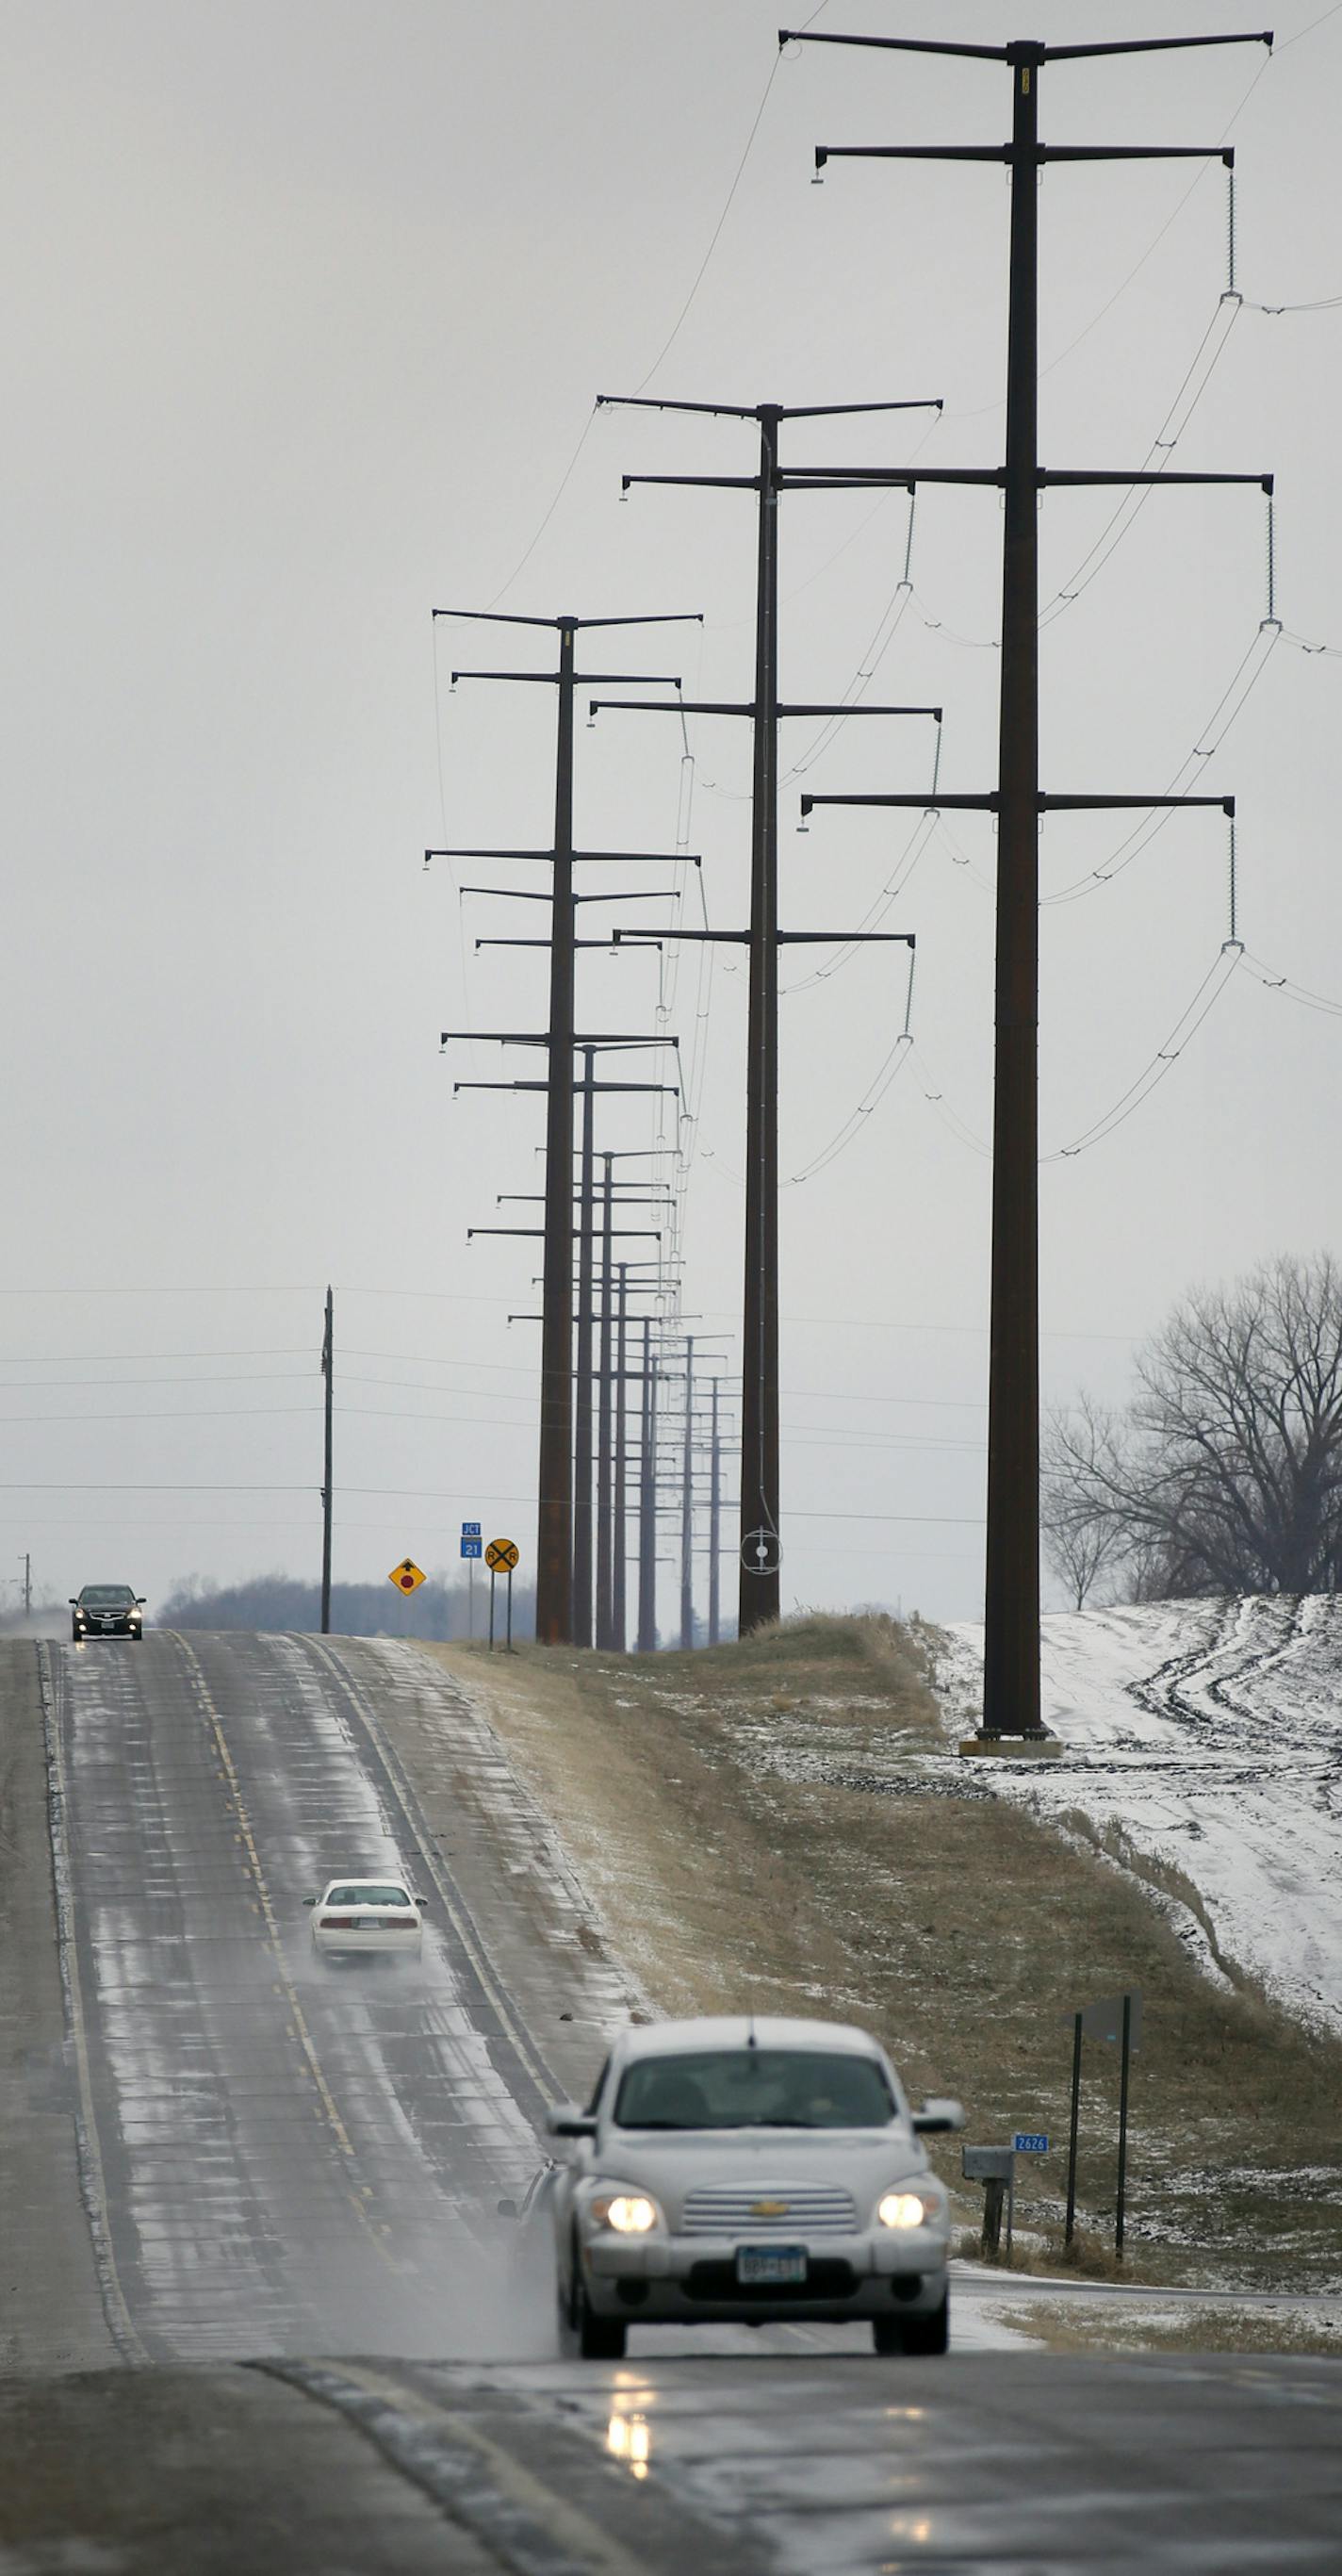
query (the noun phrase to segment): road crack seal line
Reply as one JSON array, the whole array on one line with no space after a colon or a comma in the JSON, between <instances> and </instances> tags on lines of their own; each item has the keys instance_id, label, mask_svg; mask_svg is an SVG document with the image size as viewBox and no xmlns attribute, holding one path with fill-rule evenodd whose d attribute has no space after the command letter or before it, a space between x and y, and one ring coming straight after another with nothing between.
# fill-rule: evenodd
<instances>
[{"instance_id":1,"label":"road crack seal line","mask_svg":"<svg viewBox=\"0 0 1342 2576\"><path fill-rule=\"evenodd\" d=\"M248 2366L296 2387L354 2422L388 2461L457 2522L472 2532L516 2576L647 2576L647 2558L632 2554L584 2513L518 2462L468 2415L448 2409L396 2379L358 2365L336 2369L312 2363L268 2360Z\"/></svg>"},{"instance_id":2,"label":"road crack seal line","mask_svg":"<svg viewBox=\"0 0 1342 2576\"><path fill-rule=\"evenodd\" d=\"M237 1835L246 1855L246 1864L254 1883L282 1993L293 2017L293 2032L319 2096L320 2110L342 2154L357 2171L357 2155L323 2069L286 1962L277 1919L255 1842L239 1776L202 1667L188 1640L178 1632L168 1632L185 1659L194 1692L213 1739L237 1821ZM363 2231L387 2266L398 2273L402 2268L389 2253L381 2229L373 2222L366 2204L371 2187L347 2182L348 2196Z\"/></svg>"},{"instance_id":3,"label":"road crack seal line","mask_svg":"<svg viewBox=\"0 0 1342 2576\"><path fill-rule=\"evenodd\" d=\"M106 2183L92 2091L82 1993L72 1921L72 1876L65 1825L68 1808L68 1785L49 1654L44 1641L37 1648L39 1686L48 1776L48 1818L59 1967L67 2025L75 2055L79 2102L75 2120L77 2163L104 2313L114 2342L125 2361L144 2365L150 2357L135 2328L115 2260L108 2217Z\"/></svg>"}]
</instances>

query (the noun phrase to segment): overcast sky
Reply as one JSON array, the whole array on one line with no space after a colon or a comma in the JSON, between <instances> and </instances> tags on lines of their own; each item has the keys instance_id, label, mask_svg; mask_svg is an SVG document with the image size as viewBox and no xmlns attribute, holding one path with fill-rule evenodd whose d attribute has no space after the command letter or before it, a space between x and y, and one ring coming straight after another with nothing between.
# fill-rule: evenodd
<instances>
[{"instance_id":1,"label":"overcast sky","mask_svg":"<svg viewBox=\"0 0 1342 2576\"><path fill-rule=\"evenodd\" d=\"M130 1579L154 1601L179 1577L317 1570L321 1298L335 1282L339 1378L337 1576L454 1566L463 1516L534 1545L536 1334L532 1243L465 1239L503 1192L538 1189L542 1102L452 1087L536 1066L481 1044L439 1055L441 1029L544 1026L545 959L473 943L542 929L540 907L460 895L461 884L539 885L539 869L421 866L426 843L545 844L552 820L552 692L447 682L454 665L544 667L544 639L430 622L434 606L598 615L703 610L706 624L607 640L587 667L682 674L692 694L748 697L753 645L753 497L619 486L622 471L753 472L750 427L591 409L597 392L794 403L943 397L944 416L795 426L785 460L1000 462L1008 191L1001 169L837 162L811 187L814 144L1001 141L1011 112L1004 69L804 46L780 61L765 0L264 0L4 0L3 140L6 933L3 1576L64 1596L88 1578ZM1045 1389L1122 1396L1134 1347L1189 1285L1330 1244L1342 1038L1342 876L1336 863L1342 648L1335 425L1342 405L1341 10L1287 0L1276 46L1053 67L1040 90L1046 140L1236 145L1238 306L1227 303L1227 192L1219 162L1053 169L1041 204L1041 452L1048 463L1277 472L1275 632L1267 615L1265 506L1258 491L1156 492L1128 524L1113 493L1052 492L1041 511L1043 783L1055 789L1236 793L1241 960L1234 958L1223 818L1191 814L1130 836L1123 817L1047 824L1041 1044ZM981 1601L993 844L986 821L831 811L795 835L800 789L923 788L933 771L927 722L789 726L781 837L784 922L917 933L909 1048L902 948L785 959L780 1123L785 1176L850 1143L783 1196L784 1599L976 1616ZM910 540L907 497L794 494L781 513L785 693L945 703L942 787L994 784L1001 515L994 493L924 489ZM684 1307L732 1366L739 1350L744 966L736 950L584 958L578 1016L588 1027L650 1028L663 975L690 1105ZM673 720L609 715L578 735L578 833L588 844L699 852L708 919L745 920L749 727ZM986 41L1224 32L1253 16L1223 7L828 0L817 28ZM622 1149L653 1141L657 1108L613 1098L600 1135Z\"/></svg>"}]
</instances>

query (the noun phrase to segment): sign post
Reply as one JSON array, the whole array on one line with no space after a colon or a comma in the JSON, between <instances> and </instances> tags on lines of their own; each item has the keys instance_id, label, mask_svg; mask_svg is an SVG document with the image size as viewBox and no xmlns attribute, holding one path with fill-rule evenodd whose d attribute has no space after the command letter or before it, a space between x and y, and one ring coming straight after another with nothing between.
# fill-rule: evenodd
<instances>
[{"instance_id":1,"label":"sign post","mask_svg":"<svg viewBox=\"0 0 1342 2576\"><path fill-rule=\"evenodd\" d=\"M493 1651L495 1624L495 1586L498 1572L505 1572L507 1576L507 1618L506 1651L512 1652L512 1575L519 1561L520 1552L516 1544L507 1538L489 1541L483 1552L491 1576L490 1603L489 1648Z\"/></svg>"},{"instance_id":2,"label":"sign post","mask_svg":"<svg viewBox=\"0 0 1342 2576\"><path fill-rule=\"evenodd\" d=\"M1076 2175L1078 2141L1080 2084L1084 2014L1078 2010L1074 2017L1074 2027L1065 2231L1064 2242L1065 2248L1072 2244L1075 2226Z\"/></svg>"},{"instance_id":3,"label":"sign post","mask_svg":"<svg viewBox=\"0 0 1342 2576\"><path fill-rule=\"evenodd\" d=\"M1082 2035L1120 2046L1120 2087L1118 2161L1115 2224L1115 2256L1121 2262L1124 2254L1130 2057L1139 2047L1142 2023L1142 1990L1134 1988L1118 1996L1107 1997L1083 2008L1074 2018L1072 2117L1066 2242L1070 2242L1074 2223L1075 2169Z\"/></svg>"},{"instance_id":4,"label":"sign post","mask_svg":"<svg viewBox=\"0 0 1342 2576\"><path fill-rule=\"evenodd\" d=\"M468 1565L468 1639L473 1641L474 1629L473 1601L474 1579L474 1563L480 1559L483 1552L481 1524L477 1522L462 1521L461 1529L460 1556Z\"/></svg>"}]
</instances>

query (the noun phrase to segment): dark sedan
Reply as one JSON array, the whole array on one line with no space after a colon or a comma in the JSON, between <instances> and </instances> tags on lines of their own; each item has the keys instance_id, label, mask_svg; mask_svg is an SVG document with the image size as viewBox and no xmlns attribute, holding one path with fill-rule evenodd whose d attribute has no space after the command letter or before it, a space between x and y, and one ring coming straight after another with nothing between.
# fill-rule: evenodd
<instances>
[{"instance_id":1,"label":"dark sedan","mask_svg":"<svg viewBox=\"0 0 1342 2576\"><path fill-rule=\"evenodd\" d=\"M120 1635L141 1639L143 1599L135 1595L129 1586L117 1584L95 1584L84 1586L79 1595L71 1599L73 1640L78 1643L97 1635Z\"/></svg>"}]
</instances>

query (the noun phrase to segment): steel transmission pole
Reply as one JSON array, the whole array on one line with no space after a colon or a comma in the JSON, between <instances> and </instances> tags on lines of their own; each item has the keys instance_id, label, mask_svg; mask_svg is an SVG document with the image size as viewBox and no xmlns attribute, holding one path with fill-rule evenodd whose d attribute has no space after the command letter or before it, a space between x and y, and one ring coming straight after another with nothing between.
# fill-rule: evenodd
<instances>
[{"instance_id":1,"label":"steel transmission pole","mask_svg":"<svg viewBox=\"0 0 1342 2576\"><path fill-rule=\"evenodd\" d=\"M652 854L575 851L573 836L573 730L576 635L589 629L700 621L697 612L660 617L533 617L501 612L433 611L434 617L456 617L540 629L557 635L558 665L556 672L453 672L452 686L462 677L553 683L557 689L555 816L553 850L446 850L425 855L547 859L551 866L551 962L548 1030L547 1114L538 1498L536 1636L543 1643L569 1641L573 1576L573 1244L571 1217L573 1138L572 1066L575 1037L575 913L573 871L575 858L620 860ZM583 685L620 675L587 673Z\"/></svg>"},{"instance_id":2,"label":"steel transmission pole","mask_svg":"<svg viewBox=\"0 0 1342 2576\"><path fill-rule=\"evenodd\" d=\"M627 1652L627 1386L627 1319L628 1264L617 1264L616 1323L614 1385L615 1398L613 1567L610 1647L618 1654Z\"/></svg>"},{"instance_id":3,"label":"steel transmission pole","mask_svg":"<svg viewBox=\"0 0 1342 2576\"><path fill-rule=\"evenodd\" d=\"M603 1651L611 1648L613 1619L612 1432L613 1225L614 1217L613 1154L603 1154L602 1207L601 1310L598 1368L597 1489L595 1642Z\"/></svg>"},{"instance_id":4,"label":"steel transmission pole","mask_svg":"<svg viewBox=\"0 0 1342 2576\"><path fill-rule=\"evenodd\" d=\"M795 31L801 41L990 61L1010 68L1013 91L1012 138L1007 146L820 147L816 168L837 157L1007 163L1011 177L1006 439L1003 469L865 470L870 483L935 481L996 484L1005 496L998 788L987 796L804 796L803 813L828 802L979 808L998 820L993 1158L983 1742L988 1750L1003 1737L1042 1738L1039 1610L1038 993L1038 844L1040 815L1048 809L1230 802L1221 799L1041 795L1039 781L1037 517L1041 490L1052 485L1271 481L1259 476L1049 471L1039 465L1037 426L1038 188L1046 163L1217 157L1234 164L1227 147L1132 147L1040 145L1037 86L1044 62L1273 40L1266 34L1047 45L1026 40L998 46Z\"/></svg>"},{"instance_id":5,"label":"steel transmission pole","mask_svg":"<svg viewBox=\"0 0 1342 2576\"><path fill-rule=\"evenodd\" d=\"M595 1049L584 1050L582 1139L580 1162L578 1239L579 1243L574 1443L574 1516L572 1558L572 1608L570 1634L573 1644L588 1648L592 1643L592 1391L593 1151L595 1103Z\"/></svg>"},{"instance_id":6,"label":"steel transmission pole","mask_svg":"<svg viewBox=\"0 0 1342 2576\"><path fill-rule=\"evenodd\" d=\"M637 1651L644 1655L656 1652L657 1461L658 1439L657 1406L657 1364L652 1345L652 1321L643 1319L643 1361L640 1460L639 1525L639 1561Z\"/></svg>"},{"instance_id":7,"label":"steel transmission pole","mask_svg":"<svg viewBox=\"0 0 1342 2576\"><path fill-rule=\"evenodd\" d=\"M778 446L780 409L761 406L753 765L746 1108L745 1225L742 1350L740 1632L777 1620L780 1612L778 1321L778 903L777 864L778 636Z\"/></svg>"},{"instance_id":8,"label":"steel transmission pole","mask_svg":"<svg viewBox=\"0 0 1342 2576\"><path fill-rule=\"evenodd\" d=\"M573 1242L572 1215L575 982L573 879L573 730L575 670L575 620L561 616L558 625L557 736L548 1044L536 1591L536 1636L543 1643L565 1642L570 1635L573 1564Z\"/></svg>"},{"instance_id":9,"label":"steel transmission pole","mask_svg":"<svg viewBox=\"0 0 1342 2576\"><path fill-rule=\"evenodd\" d=\"M720 1380L715 1374L711 1383L710 1523L710 1547L708 1644L715 1647L720 1641L720 1553L721 1459L719 1417Z\"/></svg>"},{"instance_id":10,"label":"steel transmission pole","mask_svg":"<svg viewBox=\"0 0 1342 2576\"><path fill-rule=\"evenodd\" d=\"M690 701L673 711L748 717L752 723L751 900L747 936L748 966L739 1593L739 1627L742 1634L779 1617L781 1560L778 1365L778 745L780 716L940 714L940 709L861 705L782 705L779 696L778 581L778 498L792 479L779 469L779 430L783 420L941 406L906 402L798 407L768 403L752 406L602 396L598 402L754 419L761 434L757 477L626 475L622 482L715 485L758 490L756 637L753 699L746 704Z\"/></svg>"},{"instance_id":11,"label":"steel transmission pole","mask_svg":"<svg viewBox=\"0 0 1342 2576\"><path fill-rule=\"evenodd\" d=\"M324 1335L321 1365L324 1382L324 1432L323 1529L320 1619L320 1634L330 1634L332 1558L333 1472L333 1290L328 1284L325 1305Z\"/></svg>"}]
</instances>

